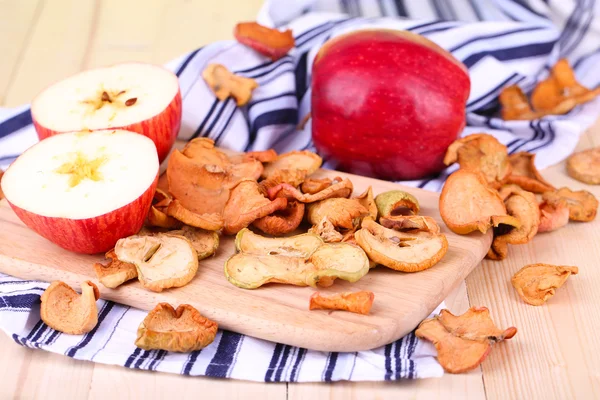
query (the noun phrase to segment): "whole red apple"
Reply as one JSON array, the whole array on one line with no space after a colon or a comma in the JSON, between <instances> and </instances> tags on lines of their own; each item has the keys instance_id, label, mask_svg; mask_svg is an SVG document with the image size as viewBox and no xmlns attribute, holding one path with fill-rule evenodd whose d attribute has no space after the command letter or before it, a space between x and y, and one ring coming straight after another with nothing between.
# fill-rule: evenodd
<instances>
[{"instance_id":1,"label":"whole red apple","mask_svg":"<svg viewBox=\"0 0 600 400\"><path fill-rule=\"evenodd\" d=\"M405 31L383 30L363 30L341 35L325 43L316 56L312 69L312 91L311 104L313 141L317 150L325 156L337 162L337 169L357 174L391 180L410 180L424 178L444 170L443 158L447 148L459 135L465 126L465 107L470 91L470 79L466 67L445 50L424 37Z\"/></svg>"},{"instance_id":2,"label":"whole red apple","mask_svg":"<svg viewBox=\"0 0 600 400\"><path fill-rule=\"evenodd\" d=\"M74 252L91 254L105 252L113 248L118 239L135 234L140 230L149 211L158 180L159 164L155 145L149 138L130 131L110 130L104 131L64 133L50 137L35 144L18 157L9 167L2 178L1 187L11 207L22 222L40 235L61 247Z\"/></svg>"},{"instance_id":3,"label":"whole red apple","mask_svg":"<svg viewBox=\"0 0 600 400\"><path fill-rule=\"evenodd\" d=\"M135 132L150 138L156 146L160 162L166 159L175 141L180 128L182 116L182 99L177 76L170 71L157 65L142 63L123 63L115 65L83 71L60 81L43 90L32 102L31 111L34 126L41 140L59 133L86 130L119 129Z\"/></svg>"}]
</instances>

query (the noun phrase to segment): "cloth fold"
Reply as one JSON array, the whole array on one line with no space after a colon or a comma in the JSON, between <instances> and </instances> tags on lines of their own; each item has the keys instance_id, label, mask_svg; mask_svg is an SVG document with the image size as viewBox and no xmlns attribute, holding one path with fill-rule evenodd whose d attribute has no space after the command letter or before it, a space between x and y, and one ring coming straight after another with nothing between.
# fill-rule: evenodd
<instances>
[{"instance_id":1,"label":"cloth fold","mask_svg":"<svg viewBox=\"0 0 600 400\"><path fill-rule=\"evenodd\" d=\"M539 80L546 78L550 66L563 56L571 62L581 83L589 88L600 84L600 73L594 66L600 59L598 47L600 26L595 14L597 8L595 0L450 0L446 1L372 0L267 0L256 19L265 25L292 28L297 45L286 57L273 62L235 41L223 41L209 44L169 62L166 66L178 75L183 98L183 118L179 138L211 137L221 147L243 151L273 148L280 152L302 149L314 150L309 123L299 132L295 127L310 110L311 64L320 46L331 38L349 31L366 28L386 28L406 30L425 36L451 52L469 68L472 89L467 106L467 126L461 136L477 132L491 133L512 152L527 151L536 153L537 168L543 168L563 160L573 151L582 132L593 123L600 108L599 99L578 107L565 116L551 116L535 121L504 121L498 117L498 94L506 85L519 84L528 93ZM191 375L202 375L260 381L292 381L387 380L441 376L443 371L435 359L435 351L430 344L419 341L412 333L395 342L375 350L355 353L322 353L269 342L221 330L214 343L201 351L185 354L141 350L134 346L136 329L146 312L110 302L99 300L99 324L91 333L80 336L63 335L50 329L39 319L39 297L48 283L25 281L0 274L0 328L21 345L64 354L74 358L135 368ZM13 109L0 109L0 168L4 169L37 140L28 104ZM222 63L237 74L256 79L259 84L250 103L239 109L233 100L217 101L201 77L201 72L208 63ZM445 179L456 167L450 167L438 176L401 183L439 192ZM335 168L335 160L326 160L325 168Z\"/></svg>"}]
</instances>

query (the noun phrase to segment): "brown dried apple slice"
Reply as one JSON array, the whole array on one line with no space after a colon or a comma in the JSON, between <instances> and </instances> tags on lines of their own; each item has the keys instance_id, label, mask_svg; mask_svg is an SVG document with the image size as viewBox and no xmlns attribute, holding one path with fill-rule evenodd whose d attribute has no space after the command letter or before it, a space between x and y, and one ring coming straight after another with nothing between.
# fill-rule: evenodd
<instances>
[{"instance_id":1,"label":"brown dried apple slice","mask_svg":"<svg viewBox=\"0 0 600 400\"><path fill-rule=\"evenodd\" d=\"M167 215L168 215L190 226L207 230L214 231L222 229L224 224L223 218L218 213L206 214L197 214L187 209L177 200L173 200L169 205L167 209Z\"/></svg>"},{"instance_id":2,"label":"brown dried apple slice","mask_svg":"<svg viewBox=\"0 0 600 400\"><path fill-rule=\"evenodd\" d=\"M369 270L369 261L365 253L357 246L344 243L325 244L318 236L311 234L305 234L282 238L266 238L255 234L247 229L242 229L236 238L236 247L239 252L228 259L225 265L225 275L229 282L238 287L248 289L254 289L268 283L281 283L299 286L330 286L335 279L340 279L355 282L364 276Z\"/></svg>"},{"instance_id":3,"label":"brown dried apple slice","mask_svg":"<svg viewBox=\"0 0 600 400\"><path fill-rule=\"evenodd\" d=\"M178 227L182 225L182 223L176 219L167 215L167 208L173 198L167 193L160 189L156 189L152 204L147 217L148 224L151 226L165 228L169 229Z\"/></svg>"},{"instance_id":4,"label":"brown dried apple slice","mask_svg":"<svg viewBox=\"0 0 600 400\"><path fill-rule=\"evenodd\" d=\"M377 263L398 271L407 272L417 272L430 268L439 262L448 250L448 243L445 235L426 232L407 233L385 228L369 218L365 218L362 222L362 227L354 235L356 242L366 252L370 259Z\"/></svg>"},{"instance_id":5,"label":"brown dried apple slice","mask_svg":"<svg viewBox=\"0 0 600 400\"><path fill-rule=\"evenodd\" d=\"M521 88L516 85L512 85L503 89L500 94L499 99L501 106L501 112L503 120L532 120L537 118L542 115L533 111L526 96L521 89Z\"/></svg>"},{"instance_id":6,"label":"brown dried apple slice","mask_svg":"<svg viewBox=\"0 0 600 400\"><path fill-rule=\"evenodd\" d=\"M40 312L41 318L50 328L67 334L76 335L81 335L89 332L98 324L98 313L96 302L100 296L99 290L95 284L89 281L83 282L81 286L81 296L69 286L61 281L56 281L51 283L41 296L41 301Z\"/></svg>"},{"instance_id":7,"label":"brown dried apple slice","mask_svg":"<svg viewBox=\"0 0 600 400\"><path fill-rule=\"evenodd\" d=\"M443 187L439 201L440 214L445 224L454 232L458 234L467 234L476 230L485 233L492 225L492 216L507 215L505 205L497 191L489 188L483 175L460 169L448 177Z\"/></svg>"},{"instance_id":8,"label":"brown dried apple slice","mask_svg":"<svg viewBox=\"0 0 600 400\"><path fill-rule=\"evenodd\" d=\"M305 170L307 175L309 175L317 171L322 164L322 158L316 154L306 150L301 151L293 151L279 155L279 157L273 162L266 164L262 176L264 178L268 178L279 170Z\"/></svg>"},{"instance_id":9,"label":"brown dried apple slice","mask_svg":"<svg viewBox=\"0 0 600 400\"><path fill-rule=\"evenodd\" d=\"M337 293L329 295L325 295L318 292L313 293L310 298L309 306L309 310L341 310L366 315L370 312L374 299L374 293L370 291L360 291L356 292L349 292Z\"/></svg>"},{"instance_id":10,"label":"brown dried apple slice","mask_svg":"<svg viewBox=\"0 0 600 400\"><path fill-rule=\"evenodd\" d=\"M225 153L215 148L215 144L213 139L203 137L201 138L195 138L186 143L185 147L182 149L181 153L187 158L192 160L199 165L211 165L219 167L223 170L230 164L230 159Z\"/></svg>"},{"instance_id":11,"label":"brown dried apple slice","mask_svg":"<svg viewBox=\"0 0 600 400\"><path fill-rule=\"evenodd\" d=\"M176 352L190 352L203 349L214 341L218 330L218 323L204 317L194 308L186 303L181 305L175 310L169 303L159 303L145 318L138 327L135 345L145 350L162 350Z\"/></svg>"},{"instance_id":12,"label":"brown dried apple slice","mask_svg":"<svg viewBox=\"0 0 600 400\"><path fill-rule=\"evenodd\" d=\"M592 185L596 185L600 184L600 147L589 149L575 153L568 157L566 164L566 167L568 175L581 182Z\"/></svg>"},{"instance_id":13,"label":"brown dried apple slice","mask_svg":"<svg viewBox=\"0 0 600 400\"><path fill-rule=\"evenodd\" d=\"M340 242L344 239L344 235L338 231L332 222L326 216L320 221L309 228L308 233L312 233L317 235L322 238L324 242L329 243Z\"/></svg>"},{"instance_id":14,"label":"brown dried apple slice","mask_svg":"<svg viewBox=\"0 0 600 400\"><path fill-rule=\"evenodd\" d=\"M94 263L94 270L100 282L103 285L108 288L115 288L127 281L137 278L137 270L134 264L126 262L120 261L116 255L113 249L106 253L105 257L111 260L106 266L100 263Z\"/></svg>"},{"instance_id":15,"label":"brown dried apple slice","mask_svg":"<svg viewBox=\"0 0 600 400\"><path fill-rule=\"evenodd\" d=\"M417 337L432 342L438 352L437 359L447 373L461 373L474 369L483 362L491 350L492 345L513 337L518 331L513 326L505 330L498 329L490 318L489 311L486 307L472 307L465 313L456 317L447 310L442 310L440 314L421 322L415 333Z\"/></svg>"},{"instance_id":16,"label":"brown dried apple slice","mask_svg":"<svg viewBox=\"0 0 600 400\"><path fill-rule=\"evenodd\" d=\"M505 179L506 183L510 183L518 185L523 189L530 192L541 194L545 192L555 190L555 188L541 176L535 165L535 154L524 152L518 152L509 156L509 160L512 166L512 173Z\"/></svg>"},{"instance_id":17,"label":"brown dried apple slice","mask_svg":"<svg viewBox=\"0 0 600 400\"><path fill-rule=\"evenodd\" d=\"M540 212L540 224L538 228L538 233L553 231L558 229L568 224L569 220L569 209L565 200L563 199L558 199L554 204L550 204L545 201L539 204Z\"/></svg>"},{"instance_id":18,"label":"brown dried apple slice","mask_svg":"<svg viewBox=\"0 0 600 400\"><path fill-rule=\"evenodd\" d=\"M231 162L236 164L243 163L254 160L260 161L261 163L265 163L272 162L276 160L278 156L277 152L273 149L267 149L269 150L257 151L252 151L244 153L237 155L233 155L228 157Z\"/></svg>"},{"instance_id":19,"label":"brown dried apple slice","mask_svg":"<svg viewBox=\"0 0 600 400\"><path fill-rule=\"evenodd\" d=\"M237 75L229 71L224 65L212 63L207 66L202 72L202 76L207 85L219 100L223 101L232 96L236 101L237 106L245 106L251 98L253 90L259 86L256 80Z\"/></svg>"},{"instance_id":20,"label":"brown dried apple slice","mask_svg":"<svg viewBox=\"0 0 600 400\"><path fill-rule=\"evenodd\" d=\"M295 231L303 220L305 207L304 203L302 203L295 201L289 201L285 209L276 211L272 214L256 220L252 223L254 227L258 228L263 232L270 235L277 236L283 235Z\"/></svg>"},{"instance_id":21,"label":"brown dried apple slice","mask_svg":"<svg viewBox=\"0 0 600 400\"><path fill-rule=\"evenodd\" d=\"M376 220L378 215L378 209L373 195L373 191L371 185L363 193L358 196L354 197L360 204L368 210L370 217Z\"/></svg>"},{"instance_id":22,"label":"brown dried apple slice","mask_svg":"<svg viewBox=\"0 0 600 400\"><path fill-rule=\"evenodd\" d=\"M189 240L183 236L167 234L158 234L151 236L142 236L136 235L121 239L116 243L115 252L119 260L135 264L138 274L138 278L143 287L156 292L160 292L164 289L185 286L194 278L198 269L198 255Z\"/></svg>"},{"instance_id":23,"label":"brown dried apple slice","mask_svg":"<svg viewBox=\"0 0 600 400\"><path fill-rule=\"evenodd\" d=\"M334 183L338 183L333 181L329 178L323 178L319 179L315 178L308 178L302 183L301 190L302 192L308 194L315 194L327 188ZM336 178L339 183L342 179L340 178Z\"/></svg>"},{"instance_id":24,"label":"brown dried apple slice","mask_svg":"<svg viewBox=\"0 0 600 400\"><path fill-rule=\"evenodd\" d=\"M188 226L184 226L181 230L175 230L167 232L171 235L183 236L188 239L196 252L199 260L207 258L213 255L219 247L219 236L217 232L200 229Z\"/></svg>"},{"instance_id":25,"label":"brown dried apple slice","mask_svg":"<svg viewBox=\"0 0 600 400\"><path fill-rule=\"evenodd\" d=\"M543 200L548 204L552 206L558 206L562 201L566 202L569 209L569 219L575 221L588 222L594 220L596 216L599 203L593 194L584 190L576 191L572 191L568 188L564 187L554 192L547 192L543 194Z\"/></svg>"},{"instance_id":26,"label":"brown dried apple slice","mask_svg":"<svg viewBox=\"0 0 600 400\"><path fill-rule=\"evenodd\" d=\"M255 22L241 22L236 25L234 32L234 36L237 41L251 48L274 61L279 59L287 54L295 45L295 40L290 29L283 31L261 25Z\"/></svg>"},{"instance_id":27,"label":"brown dried apple slice","mask_svg":"<svg viewBox=\"0 0 600 400\"><path fill-rule=\"evenodd\" d=\"M416 232L421 231L426 232L430 232L438 235L441 231L439 226L433 218L428 216L411 215L401 216L392 216L388 218L383 217L378 221L383 227L403 232L410 231Z\"/></svg>"},{"instance_id":28,"label":"brown dried apple slice","mask_svg":"<svg viewBox=\"0 0 600 400\"><path fill-rule=\"evenodd\" d=\"M488 134L473 134L457 140L448 147L444 160L445 165L450 165L456 162L460 164L461 169L473 172L481 172L491 187L499 187L500 185L511 172L511 165L508 161L508 156L507 147L499 142L496 138Z\"/></svg>"},{"instance_id":29,"label":"brown dried apple slice","mask_svg":"<svg viewBox=\"0 0 600 400\"><path fill-rule=\"evenodd\" d=\"M362 205L357 199L337 198L331 198L308 204L307 209L307 218L310 224L316 225L326 218L337 228L351 229L360 224L362 218L369 215L369 210Z\"/></svg>"},{"instance_id":30,"label":"brown dried apple slice","mask_svg":"<svg viewBox=\"0 0 600 400\"><path fill-rule=\"evenodd\" d=\"M376 206L380 217L389 218L387 217L402 215L416 215L419 213L420 209L419 203L415 196L407 192L400 190L394 190L381 193L375 197Z\"/></svg>"},{"instance_id":31,"label":"brown dried apple slice","mask_svg":"<svg viewBox=\"0 0 600 400\"><path fill-rule=\"evenodd\" d=\"M284 183L271 188L268 191L268 196L270 199L281 198L293 199L305 203L311 203L330 198L347 198L353 193L353 184L349 179L345 179L340 182L334 184L315 194L305 194L301 192L296 188L288 184Z\"/></svg>"},{"instance_id":32,"label":"brown dried apple slice","mask_svg":"<svg viewBox=\"0 0 600 400\"><path fill-rule=\"evenodd\" d=\"M571 274L576 275L578 272L578 267L572 266L558 266L540 263L527 265L520 270L512 277L511 282L517 291L520 297L527 303L531 305L538 306L542 305L555 294L556 289L560 288Z\"/></svg>"},{"instance_id":33,"label":"brown dried apple slice","mask_svg":"<svg viewBox=\"0 0 600 400\"><path fill-rule=\"evenodd\" d=\"M243 180L233 189L223 212L224 226L224 234L235 234L256 220L269 215L276 211L286 209L288 200L283 198L278 198L271 201L263 195L257 182L253 180Z\"/></svg>"}]
</instances>

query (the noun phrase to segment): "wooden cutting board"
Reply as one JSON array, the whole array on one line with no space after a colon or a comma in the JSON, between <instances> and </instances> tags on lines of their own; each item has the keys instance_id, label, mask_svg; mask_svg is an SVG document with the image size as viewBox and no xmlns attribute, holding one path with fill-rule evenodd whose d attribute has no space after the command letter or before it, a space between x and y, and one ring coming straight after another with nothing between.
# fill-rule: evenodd
<instances>
[{"instance_id":1,"label":"wooden cutting board","mask_svg":"<svg viewBox=\"0 0 600 400\"><path fill-rule=\"evenodd\" d=\"M357 351L371 349L390 343L410 332L442 302L452 289L476 267L485 255L491 243L491 232L487 234L455 235L442 223L438 209L438 194L418 189L405 187L392 183L338 172L321 170L315 175L349 177L354 185L356 195L372 186L375 195L386 190L403 189L417 196L421 206L421 214L435 217L449 241L449 251L438 264L427 270L410 274L398 272L382 266L372 269L365 277L353 284L338 279L330 288L319 290L326 293L344 291L369 290L374 292L375 300L369 316L340 311L308 310L309 298L315 289L278 284L270 284L254 290L240 289L229 283L223 273L224 262L234 253L233 237L221 237L221 244L215 256L201 261L197 275L187 286L156 293L146 290L135 280L115 289L107 289L99 283L93 271L93 263L104 260L102 256L79 255L62 249L36 234L21 223L5 200L0 201L0 272L24 279L48 281L61 280L78 290L82 281L91 280L99 286L102 298L146 310L153 309L158 302L167 302L175 306L184 303L191 304L205 316L218 322L221 328L280 343L322 351Z\"/></svg>"}]
</instances>

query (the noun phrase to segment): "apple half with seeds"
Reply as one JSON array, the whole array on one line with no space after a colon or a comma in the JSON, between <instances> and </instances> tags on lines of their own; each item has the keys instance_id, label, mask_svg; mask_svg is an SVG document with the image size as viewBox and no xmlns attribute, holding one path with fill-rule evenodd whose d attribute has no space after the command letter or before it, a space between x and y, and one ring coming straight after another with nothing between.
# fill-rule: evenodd
<instances>
[{"instance_id":1,"label":"apple half with seeds","mask_svg":"<svg viewBox=\"0 0 600 400\"><path fill-rule=\"evenodd\" d=\"M35 144L18 157L6 171L1 183L6 199L20 220L31 229L62 248L79 253L93 254L106 252L112 248L119 239L139 232L149 211L159 177L159 163L156 148L150 139L134 132L119 130L106 130L91 132L73 132L52 136Z\"/></svg>"},{"instance_id":2,"label":"apple half with seeds","mask_svg":"<svg viewBox=\"0 0 600 400\"><path fill-rule=\"evenodd\" d=\"M136 132L150 138L156 145L160 162L166 158L174 143L180 128L182 116L182 99L177 76L170 71L160 66L143 63L122 63L116 65L84 71L53 84L36 96L31 105L31 112L34 125L40 140L60 133L87 130L120 129Z\"/></svg>"}]
</instances>

